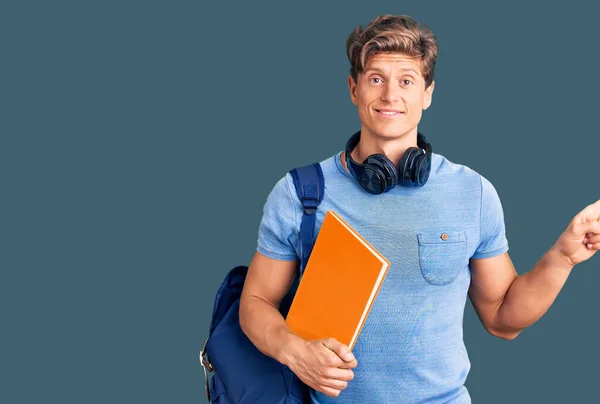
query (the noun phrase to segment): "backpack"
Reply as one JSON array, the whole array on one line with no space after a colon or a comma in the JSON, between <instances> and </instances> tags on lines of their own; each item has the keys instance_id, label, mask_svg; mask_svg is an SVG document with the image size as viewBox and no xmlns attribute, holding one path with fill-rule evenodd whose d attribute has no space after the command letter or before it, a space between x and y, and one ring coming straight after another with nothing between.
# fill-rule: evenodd
<instances>
[{"instance_id":1,"label":"backpack","mask_svg":"<svg viewBox=\"0 0 600 404\"><path fill-rule=\"evenodd\" d=\"M200 360L204 371L208 402L216 404L242 404L251 403L272 404L304 404L310 402L309 387L300 380L288 367L258 350L241 329L239 318L239 307L241 294L248 269L248 266L237 266L227 274L216 295L209 335L200 354ZM320 165L317 163L291 170L297 194L303 206L303 214L300 229L300 266L292 285L280 304L279 310L284 318L286 317L314 244L315 237L314 232L317 208L322 200L324 192L324 179ZM213 374L209 382L207 371Z\"/></svg>"}]
</instances>

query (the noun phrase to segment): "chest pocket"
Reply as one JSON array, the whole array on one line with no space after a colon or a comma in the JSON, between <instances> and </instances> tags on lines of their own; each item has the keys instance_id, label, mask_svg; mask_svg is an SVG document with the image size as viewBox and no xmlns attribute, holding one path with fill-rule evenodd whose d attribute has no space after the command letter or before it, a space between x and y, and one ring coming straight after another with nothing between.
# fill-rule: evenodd
<instances>
[{"instance_id":1,"label":"chest pocket","mask_svg":"<svg viewBox=\"0 0 600 404\"><path fill-rule=\"evenodd\" d=\"M423 276L428 283L435 285L445 285L450 283L455 280L463 267L466 257L467 250L466 231L429 231L418 233L419 264Z\"/></svg>"}]
</instances>

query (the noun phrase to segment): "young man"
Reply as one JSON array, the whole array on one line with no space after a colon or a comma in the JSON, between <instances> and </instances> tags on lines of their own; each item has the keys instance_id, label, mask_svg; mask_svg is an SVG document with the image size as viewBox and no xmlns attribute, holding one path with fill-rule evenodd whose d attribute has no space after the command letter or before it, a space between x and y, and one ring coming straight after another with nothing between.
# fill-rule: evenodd
<instances>
[{"instance_id":1,"label":"young man","mask_svg":"<svg viewBox=\"0 0 600 404\"><path fill-rule=\"evenodd\" d=\"M311 396L314 403L470 403L470 397L464 385L470 366L462 335L463 312L468 294L485 328L494 336L510 340L542 316L553 302L575 265L590 258L600 247L600 201L587 207L575 217L557 241L528 273L518 276L509 256L501 202L492 184L470 168L451 162L440 154L432 153L417 129L422 113L432 102L437 44L432 32L407 16L379 16L363 30L360 26L348 37L347 48L351 71L348 81L351 98L358 110L362 130L352 137L345 150L321 162L326 186L324 199L318 211L316 231L320 228L326 209L336 211L392 263L352 354L347 347L333 339L306 341L290 333L277 307L292 281L298 265L298 236L302 211L289 173L278 182L267 199L260 228L257 251L251 263L240 306L240 319L243 330L261 351L286 365L312 389ZM382 171L376 174L373 165Z\"/></svg>"}]
</instances>

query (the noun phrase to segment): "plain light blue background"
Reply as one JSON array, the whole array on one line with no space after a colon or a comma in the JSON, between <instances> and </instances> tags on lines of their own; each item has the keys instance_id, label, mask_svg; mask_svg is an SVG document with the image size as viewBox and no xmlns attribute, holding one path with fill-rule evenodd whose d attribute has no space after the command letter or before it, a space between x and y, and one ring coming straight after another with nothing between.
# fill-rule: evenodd
<instances>
[{"instance_id":1,"label":"plain light blue background","mask_svg":"<svg viewBox=\"0 0 600 404\"><path fill-rule=\"evenodd\" d=\"M204 403L204 379L196 357L208 333L214 294L230 267L248 263L254 251L263 202L276 181L293 167L324 159L341 149L360 122L348 96L345 39L352 29L381 13L408 14L432 28L440 45L433 102L419 126L438 153L478 171L495 185L503 204L511 256L519 273L528 272L582 208L598 199L597 154L600 143L597 133L598 52L597 7L576 2L544 4L544 9L519 3L441 2L271 2L130 1L82 2L4 2L0 8L0 43L2 51L0 140L2 190L0 312L2 324L0 351L1 402L11 403L52 402L73 403ZM475 403L586 402L597 394L596 365L599 359L597 309L600 257L577 266L548 314L512 342L488 336L468 302L465 315L465 340L473 367L466 384Z\"/></svg>"}]
</instances>

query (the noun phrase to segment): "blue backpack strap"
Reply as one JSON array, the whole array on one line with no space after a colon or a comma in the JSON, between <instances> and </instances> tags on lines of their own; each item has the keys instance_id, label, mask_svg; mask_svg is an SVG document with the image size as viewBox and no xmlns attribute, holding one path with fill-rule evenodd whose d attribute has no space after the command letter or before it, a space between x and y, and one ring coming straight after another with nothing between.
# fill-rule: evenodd
<instances>
[{"instance_id":1,"label":"blue backpack strap","mask_svg":"<svg viewBox=\"0 0 600 404\"><path fill-rule=\"evenodd\" d=\"M319 163L315 163L302 167L296 168L290 171L292 176L298 197L302 203L304 212L302 218L300 229L301 257L300 274L302 276L314 244L315 238L314 232L316 219L316 211L323 198L324 192L324 179L321 167Z\"/></svg>"}]
</instances>

